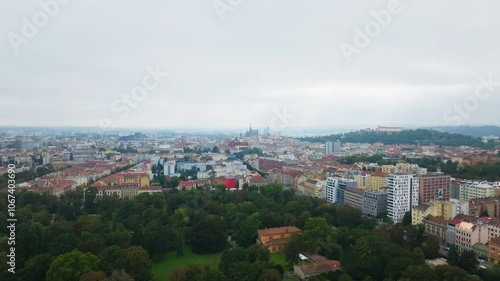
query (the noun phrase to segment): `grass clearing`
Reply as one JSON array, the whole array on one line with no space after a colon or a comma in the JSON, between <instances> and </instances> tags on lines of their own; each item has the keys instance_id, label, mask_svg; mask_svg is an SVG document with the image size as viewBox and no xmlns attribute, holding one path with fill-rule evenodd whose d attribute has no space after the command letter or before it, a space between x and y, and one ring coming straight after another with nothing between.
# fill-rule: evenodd
<instances>
[{"instance_id":1,"label":"grass clearing","mask_svg":"<svg viewBox=\"0 0 500 281\"><path fill-rule=\"evenodd\" d=\"M189 247L185 246L184 249L184 255L178 258L175 251L166 254L161 261L153 263L152 267L153 279L155 281L168 281L170 275L172 271L179 268L183 268L187 265L193 263L208 265L213 266L218 266L220 259L221 253L213 254L206 254L200 255L192 253Z\"/></svg>"},{"instance_id":2,"label":"grass clearing","mask_svg":"<svg viewBox=\"0 0 500 281\"><path fill-rule=\"evenodd\" d=\"M283 253L272 253L270 256L270 260L276 264L280 264L283 268L286 268L286 262L285 257Z\"/></svg>"}]
</instances>

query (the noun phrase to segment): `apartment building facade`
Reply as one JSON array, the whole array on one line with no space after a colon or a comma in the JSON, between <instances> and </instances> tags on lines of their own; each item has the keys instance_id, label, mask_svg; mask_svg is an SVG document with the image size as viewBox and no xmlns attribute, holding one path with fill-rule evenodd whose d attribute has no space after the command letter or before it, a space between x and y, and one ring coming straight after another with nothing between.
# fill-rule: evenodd
<instances>
[{"instance_id":1,"label":"apartment building facade","mask_svg":"<svg viewBox=\"0 0 500 281\"><path fill-rule=\"evenodd\" d=\"M495 187L491 184L487 182L470 181L466 180L459 183L459 199L462 200L467 201L479 198L495 197Z\"/></svg>"},{"instance_id":2,"label":"apartment building facade","mask_svg":"<svg viewBox=\"0 0 500 281\"><path fill-rule=\"evenodd\" d=\"M357 186L356 181L348 179L336 177L328 177L325 190L325 197L328 203L335 203L341 205L345 205L345 188L356 188Z\"/></svg>"},{"instance_id":3,"label":"apartment building facade","mask_svg":"<svg viewBox=\"0 0 500 281\"><path fill-rule=\"evenodd\" d=\"M418 206L419 186L419 181L418 177L412 174L391 174L388 181L387 198L387 209L388 217L392 219L394 223L399 223L403 221L403 218L406 212L411 212L412 207Z\"/></svg>"},{"instance_id":4,"label":"apartment building facade","mask_svg":"<svg viewBox=\"0 0 500 281\"><path fill-rule=\"evenodd\" d=\"M363 206L362 213L369 216L376 217L385 214L387 211L387 193L382 191L374 190L365 190L363 194Z\"/></svg>"},{"instance_id":5,"label":"apartment building facade","mask_svg":"<svg viewBox=\"0 0 500 281\"><path fill-rule=\"evenodd\" d=\"M429 174L419 175L419 204L423 204L428 202L432 200L436 200L447 201L450 199L451 185L451 177L442 173L427 173Z\"/></svg>"}]
</instances>

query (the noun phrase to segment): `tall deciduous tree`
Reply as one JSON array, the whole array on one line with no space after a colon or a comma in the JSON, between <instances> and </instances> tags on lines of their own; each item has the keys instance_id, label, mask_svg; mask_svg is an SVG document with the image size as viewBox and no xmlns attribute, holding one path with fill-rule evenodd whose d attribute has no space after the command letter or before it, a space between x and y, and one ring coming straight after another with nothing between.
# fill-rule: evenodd
<instances>
[{"instance_id":1,"label":"tall deciduous tree","mask_svg":"<svg viewBox=\"0 0 500 281\"><path fill-rule=\"evenodd\" d=\"M75 250L71 252L61 255L54 260L50 265L50 267L46 274L46 279L52 281L79 281L80 277L85 274L91 272L99 270L100 265L100 261L97 257L90 253L83 253L78 250Z\"/></svg>"},{"instance_id":2,"label":"tall deciduous tree","mask_svg":"<svg viewBox=\"0 0 500 281\"><path fill-rule=\"evenodd\" d=\"M321 249L320 245L322 243L331 241L333 238L333 231L331 226L327 222L325 218L309 218L306 223L303 231L303 235L304 239L310 250L317 252Z\"/></svg>"},{"instance_id":3,"label":"tall deciduous tree","mask_svg":"<svg viewBox=\"0 0 500 281\"><path fill-rule=\"evenodd\" d=\"M438 280L436 274L428 265L424 264L423 265L409 266L402 274L402 278L407 280L410 281L434 281Z\"/></svg>"},{"instance_id":4,"label":"tall deciduous tree","mask_svg":"<svg viewBox=\"0 0 500 281\"><path fill-rule=\"evenodd\" d=\"M423 248L424 253L426 258L431 259L435 259L439 257L440 256L439 251L440 244L439 242L439 238L433 235L430 235L425 242L425 246Z\"/></svg>"},{"instance_id":5,"label":"tall deciduous tree","mask_svg":"<svg viewBox=\"0 0 500 281\"><path fill-rule=\"evenodd\" d=\"M187 213L187 209L185 208L180 208L175 210L173 218L173 223L177 233L177 256L182 256L183 254L183 247L185 240L186 225L189 223L189 217Z\"/></svg>"},{"instance_id":6,"label":"tall deciduous tree","mask_svg":"<svg viewBox=\"0 0 500 281\"><path fill-rule=\"evenodd\" d=\"M257 230L260 228L262 224L259 218L260 214L257 212L249 216L240 224L240 228L236 231L235 236L235 240L238 245L242 247L246 248L255 243L257 236Z\"/></svg>"},{"instance_id":7,"label":"tall deciduous tree","mask_svg":"<svg viewBox=\"0 0 500 281\"><path fill-rule=\"evenodd\" d=\"M479 265L479 261L477 260L476 255L475 253L471 251L466 250L461 253L459 261L459 267L470 273L472 273L476 270L478 265Z\"/></svg>"},{"instance_id":8,"label":"tall deciduous tree","mask_svg":"<svg viewBox=\"0 0 500 281\"><path fill-rule=\"evenodd\" d=\"M449 250L447 256L447 263L452 266L459 266L460 256L455 246L456 245L452 245Z\"/></svg>"},{"instance_id":9,"label":"tall deciduous tree","mask_svg":"<svg viewBox=\"0 0 500 281\"><path fill-rule=\"evenodd\" d=\"M22 278L22 280L45 281L46 279L46 273L49 269L53 258L50 254L46 253L44 254L38 255L27 261L23 269L21 270L20 275Z\"/></svg>"},{"instance_id":10,"label":"tall deciduous tree","mask_svg":"<svg viewBox=\"0 0 500 281\"><path fill-rule=\"evenodd\" d=\"M221 259L219 264L219 268L226 276L230 269L231 265L241 262L244 263L248 263L249 261L249 257L247 252L242 248L234 248L227 250L222 254Z\"/></svg>"},{"instance_id":11,"label":"tall deciduous tree","mask_svg":"<svg viewBox=\"0 0 500 281\"><path fill-rule=\"evenodd\" d=\"M224 227L224 223L221 219L217 218L211 218L211 219L200 221L196 223L192 226L191 233L190 241L191 249L194 253L202 254L207 253L217 253L222 251L225 247L227 241L227 237L225 233Z\"/></svg>"},{"instance_id":12,"label":"tall deciduous tree","mask_svg":"<svg viewBox=\"0 0 500 281\"><path fill-rule=\"evenodd\" d=\"M285 258L287 262L287 266L290 268L296 263L298 262L299 258L298 254L301 253L307 249L307 246L304 239L302 235L292 234L290 241L286 244L284 250Z\"/></svg>"},{"instance_id":13,"label":"tall deciduous tree","mask_svg":"<svg viewBox=\"0 0 500 281\"><path fill-rule=\"evenodd\" d=\"M124 251L122 256L118 258L118 269L123 269L127 271L136 281L148 281L152 279L151 269L152 263L148 253L145 249L139 246L130 247Z\"/></svg>"}]
</instances>

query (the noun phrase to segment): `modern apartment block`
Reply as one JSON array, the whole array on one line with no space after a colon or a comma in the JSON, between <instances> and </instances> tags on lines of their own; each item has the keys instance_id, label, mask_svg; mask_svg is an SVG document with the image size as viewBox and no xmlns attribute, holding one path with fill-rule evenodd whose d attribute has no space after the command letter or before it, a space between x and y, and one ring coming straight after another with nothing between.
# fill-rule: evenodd
<instances>
[{"instance_id":1,"label":"modern apartment block","mask_svg":"<svg viewBox=\"0 0 500 281\"><path fill-rule=\"evenodd\" d=\"M403 221L403 218L406 212L411 211L412 207L418 206L419 184L419 179L416 175L410 174L391 174L388 181L387 198L387 207L388 217L392 219L395 223L399 223Z\"/></svg>"},{"instance_id":2,"label":"modern apartment block","mask_svg":"<svg viewBox=\"0 0 500 281\"><path fill-rule=\"evenodd\" d=\"M362 210L363 206L363 196L364 190L350 187L345 189L345 205L347 205L357 209Z\"/></svg>"},{"instance_id":3,"label":"modern apartment block","mask_svg":"<svg viewBox=\"0 0 500 281\"><path fill-rule=\"evenodd\" d=\"M382 191L374 190L365 190L363 194L363 206L362 213L369 216L376 217L383 214L387 212L387 193Z\"/></svg>"},{"instance_id":4,"label":"modern apartment block","mask_svg":"<svg viewBox=\"0 0 500 281\"><path fill-rule=\"evenodd\" d=\"M336 141L334 142L333 143L333 153L340 153L341 151L341 143L340 141Z\"/></svg>"},{"instance_id":5,"label":"modern apartment block","mask_svg":"<svg viewBox=\"0 0 500 281\"><path fill-rule=\"evenodd\" d=\"M447 201L450 199L451 185L451 177L442 173L427 173L429 174L419 175L419 204L423 204L428 202L432 200L438 200Z\"/></svg>"},{"instance_id":6,"label":"modern apartment block","mask_svg":"<svg viewBox=\"0 0 500 281\"><path fill-rule=\"evenodd\" d=\"M460 183L459 199L466 201L478 198L482 198L493 197L495 196L495 186L487 182L472 181L468 180L465 180Z\"/></svg>"},{"instance_id":7,"label":"modern apartment block","mask_svg":"<svg viewBox=\"0 0 500 281\"><path fill-rule=\"evenodd\" d=\"M325 155L329 155L333 154L333 143L330 141L326 142L325 143Z\"/></svg>"},{"instance_id":8,"label":"modern apartment block","mask_svg":"<svg viewBox=\"0 0 500 281\"><path fill-rule=\"evenodd\" d=\"M349 187L350 188L356 188L357 186L356 181L351 180L343 178L333 177L328 177L325 192L325 197L328 203L336 203L341 205L345 205L345 189Z\"/></svg>"}]
</instances>

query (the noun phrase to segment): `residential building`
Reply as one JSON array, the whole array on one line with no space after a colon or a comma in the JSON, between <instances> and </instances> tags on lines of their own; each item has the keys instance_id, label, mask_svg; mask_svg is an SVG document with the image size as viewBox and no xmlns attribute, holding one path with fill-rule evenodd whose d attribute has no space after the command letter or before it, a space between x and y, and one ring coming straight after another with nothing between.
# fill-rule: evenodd
<instances>
[{"instance_id":1,"label":"residential building","mask_svg":"<svg viewBox=\"0 0 500 281\"><path fill-rule=\"evenodd\" d=\"M487 225L481 224L477 224L463 221L456 225L456 229L455 244L459 250L470 250L473 245L477 243L483 243L483 244L487 243Z\"/></svg>"},{"instance_id":2,"label":"residential building","mask_svg":"<svg viewBox=\"0 0 500 281\"><path fill-rule=\"evenodd\" d=\"M291 238L291 234L301 234L301 230L296 227L292 226L288 226L286 227L271 228L265 229L261 229L257 231L258 237L256 243L258 244L262 244L268 247L269 252L274 253L279 252L283 250L285 245Z\"/></svg>"},{"instance_id":3,"label":"residential building","mask_svg":"<svg viewBox=\"0 0 500 281\"><path fill-rule=\"evenodd\" d=\"M247 182L249 186L255 186L259 187L263 186L267 184L267 182L263 177L259 176L253 176L253 177L248 179Z\"/></svg>"},{"instance_id":4,"label":"residential building","mask_svg":"<svg viewBox=\"0 0 500 281\"><path fill-rule=\"evenodd\" d=\"M167 176L171 176L175 174L175 169L176 165L175 161L168 161L164 163L164 175Z\"/></svg>"},{"instance_id":5,"label":"residential building","mask_svg":"<svg viewBox=\"0 0 500 281\"><path fill-rule=\"evenodd\" d=\"M436 200L447 201L450 199L451 183L451 177L442 173L429 173L424 175L419 175L419 204L427 203L432 200Z\"/></svg>"},{"instance_id":6,"label":"residential building","mask_svg":"<svg viewBox=\"0 0 500 281\"><path fill-rule=\"evenodd\" d=\"M452 180L451 185L450 199L451 198L456 199L460 199L460 184L461 180Z\"/></svg>"},{"instance_id":7,"label":"residential building","mask_svg":"<svg viewBox=\"0 0 500 281\"><path fill-rule=\"evenodd\" d=\"M316 193L315 192L316 186L318 182L317 180L311 179L304 177L300 177L306 180L302 181L301 183L299 178L298 190L298 194L302 195L306 195L311 196Z\"/></svg>"},{"instance_id":8,"label":"residential building","mask_svg":"<svg viewBox=\"0 0 500 281\"><path fill-rule=\"evenodd\" d=\"M351 180L343 178L334 177L330 177L327 179L326 190L325 188L327 202L331 203L335 203L340 205L344 205L345 201L345 189L349 187L354 188L358 187L356 181Z\"/></svg>"},{"instance_id":9,"label":"residential building","mask_svg":"<svg viewBox=\"0 0 500 281\"><path fill-rule=\"evenodd\" d=\"M437 217L430 215L429 215L423 219L425 230L428 235L432 235L437 237L440 239L440 243L444 245L447 241L448 233L448 224L447 220Z\"/></svg>"},{"instance_id":10,"label":"residential building","mask_svg":"<svg viewBox=\"0 0 500 281\"><path fill-rule=\"evenodd\" d=\"M500 237L497 237L489 241L488 248L488 261L493 262L497 264L500 263Z\"/></svg>"},{"instance_id":11,"label":"residential building","mask_svg":"<svg viewBox=\"0 0 500 281\"><path fill-rule=\"evenodd\" d=\"M362 210L363 208L363 196L364 190L356 188L355 188L350 187L346 188L344 192L345 196L345 205L347 205L357 209Z\"/></svg>"},{"instance_id":12,"label":"residential building","mask_svg":"<svg viewBox=\"0 0 500 281\"><path fill-rule=\"evenodd\" d=\"M157 193L161 193L163 190L164 189L160 186L147 186L145 187L140 187L138 191L138 194L146 193L150 194Z\"/></svg>"},{"instance_id":13,"label":"residential building","mask_svg":"<svg viewBox=\"0 0 500 281\"><path fill-rule=\"evenodd\" d=\"M325 142L325 155L329 155L333 154L333 142L329 141L327 142Z\"/></svg>"},{"instance_id":14,"label":"residential building","mask_svg":"<svg viewBox=\"0 0 500 281\"><path fill-rule=\"evenodd\" d=\"M363 194L363 208L362 210L363 214L370 216L375 217L385 214L387 211L387 193L382 191L374 190L365 190Z\"/></svg>"},{"instance_id":15,"label":"residential building","mask_svg":"<svg viewBox=\"0 0 500 281\"><path fill-rule=\"evenodd\" d=\"M354 180L358 183L358 187L362 189L366 189L381 190L386 188L388 184L389 173L377 172L363 172L363 174L354 176Z\"/></svg>"},{"instance_id":16,"label":"residential building","mask_svg":"<svg viewBox=\"0 0 500 281\"><path fill-rule=\"evenodd\" d=\"M255 169L266 172L269 170L274 169L281 169L285 162L284 160L277 159L273 158L269 158L259 157L257 162L256 160L256 167L254 166Z\"/></svg>"},{"instance_id":17,"label":"residential building","mask_svg":"<svg viewBox=\"0 0 500 281\"><path fill-rule=\"evenodd\" d=\"M431 200L425 204L421 204L418 206L412 209L412 224L414 225L422 223L423 218L429 215L442 218L447 220L453 218L458 214L462 214L469 215L469 202L465 201L460 201L455 199L451 199L448 201L443 201Z\"/></svg>"},{"instance_id":18,"label":"residential building","mask_svg":"<svg viewBox=\"0 0 500 281\"><path fill-rule=\"evenodd\" d=\"M494 197L495 193L495 188L491 183L486 182L473 181L465 180L460 183L460 188L459 199L466 201L479 198Z\"/></svg>"},{"instance_id":19,"label":"residential building","mask_svg":"<svg viewBox=\"0 0 500 281\"><path fill-rule=\"evenodd\" d=\"M388 195L387 199L388 217L392 219L395 223L399 223L403 221L403 218L406 212L411 212L412 208L418 205L418 196L419 178L412 174L391 174L388 181L388 187L387 191Z\"/></svg>"},{"instance_id":20,"label":"residential building","mask_svg":"<svg viewBox=\"0 0 500 281\"><path fill-rule=\"evenodd\" d=\"M67 192L74 190L78 184L72 180L56 180L58 179L50 180L45 180L41 179L42 180L29 181L18 185L16 191L25 190L42 194L46 193L57 196L60 196Z\"/></svg>"},{"instance_id":21,"label":"residential building","mask_svg":"<svg viewBox=\"0 0 500 281\"><path fill-rule=\"evenodd\" d=\"M451 219L453 220L448 220L447 229L447 236L446 240L447 246L451 246L455 244L456 236L456 229L458 224L462 222L462 220L458 219Z\"/></svg>"},{"instance_id":22,"label":"residential building","mask_svg":"<svg viewBox=\"0 0 500 281\"><path fill-rule=\"evenodd\" d=\"M145 173L122 173L117 175L121 176L119 178L119 184L135 183L139 183L141 187L150 185L150 178L149 174Z\"/></svg>"},{"instance_id":23,"label":"residential building","mask_svg":"<svg viewBox=\"0 0 500 281\"><path fill-rule=\"evenodd\" d=\"M490 241L495 238L500 237L500 221L497 219L492 219L488 224L488 240Z\"/></svg>"},{"instance_id":24,"label":"residential building","mask_svg":"<svg viewBox=\"0 0 500 281\"><path fill-rule=\"evenodd\" d=\"M500 219L500 197L491 197L487 198L480 198L472 200L469 201L470 205L469 203L470 210L469 214L477 217L486 215Z\"/></svg>"},{"instance_id":25,"label":"residential building","mask_svg":"<svg viewBox=\"0 0 500 281\"><path fill-rule=\"evenodd\" d=\"M135 197L138 193L140 187L140 183L124 183L126 184L114 185L105 185L96 187L97 191L96 198L101 198L105 196L109 196L111 197L115 196L118 198L131 198Z\"/></svg>"},{"instance_id":26,"label":"residential building","mask_svg":"<svg viewBox=\"0 0 500 281\"><path fill-rule=\"evenodd\" d=\"M342 268L340 262L335 260L330 260L324 257L316 255L310 255L311 257L310 263L306 263L302 264L294 265L294 275L301 280L306 280L314 276L333 271L341 270Z\"/></svg>"},{"instance_id":27,"label":"residential building","mask_svg":"<svg viewBox=\"0 0 500 281\"><path fill-rule=\"evenodd\" d=\"M412 225L415 225L424 223L424 219L429 215L431 215L436 216L433 214L431 214L432 209L430 205L428 204L421 204L411 209L413 210L411 211L412 219Z\"/></svg>"}]
</instances>

